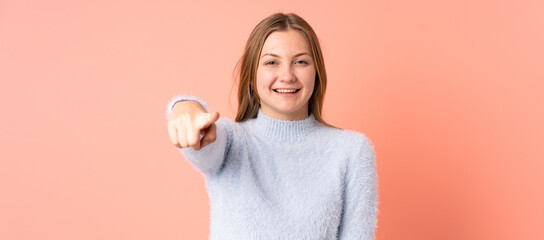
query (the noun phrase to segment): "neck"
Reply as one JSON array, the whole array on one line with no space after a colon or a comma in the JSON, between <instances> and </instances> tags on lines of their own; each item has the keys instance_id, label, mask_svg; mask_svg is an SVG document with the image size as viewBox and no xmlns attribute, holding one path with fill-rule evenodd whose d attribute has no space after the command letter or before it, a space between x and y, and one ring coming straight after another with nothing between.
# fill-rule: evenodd
<instances>
[{"instance_id":1,"label":"neck","mask_svg":"<svg viewBox=\"0 0 544 240\"><path fill-rule=\"evenodd\" d=\"M281 113L274 111L270 110L268 107L264 106L259 109L266 115L266 116L282 120L287 120L291 121L302 120L306 119L309 116L307 107L298 109L298 110L292 113Z\"/></svg>"},{"instance_id":2,"label":"neck","mask_svg":"<svg viewBox=\"0 0 544 240\"><path fill-rule=\"evenodd\" d=\"M264 135L273 139L289 142L296 141L302 141L308 139L309 135L313 132L318 125L318 123L313 115L307 115L304 119L298 120L285 120L272 117L267 115L260 109L257 118L253 122L255 129Z\"/></svg>"}]
</instances>

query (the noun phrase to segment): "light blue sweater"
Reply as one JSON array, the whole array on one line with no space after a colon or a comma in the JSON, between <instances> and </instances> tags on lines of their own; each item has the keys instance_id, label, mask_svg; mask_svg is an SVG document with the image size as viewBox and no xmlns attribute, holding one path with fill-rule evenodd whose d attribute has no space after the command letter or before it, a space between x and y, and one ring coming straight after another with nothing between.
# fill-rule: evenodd
<instances>
[{"instance_id":1,"label":"light blue sweater","mask_svg":"<svg viewBox=\"0 0 544 240\"><path fill-rule=\"evenodd\" d=\"M217 140L199 151L188 148L180 149L186 158L204 177L210 202L210 232L209 239L234 239L238 240L257 239L374 239L377 220L377 179L374 150L372 144L366 136L360 133L328 127L316 121L312 114L306 120L288 121L268 117L260 111L257 118L240 123L221 118L216 122L217 130ZM196 100L206 107L204 103L196 98L189 98L181 96L173 99L168 105L167 116L175 102L181 100Z\"/></svg>"}]
</instances>

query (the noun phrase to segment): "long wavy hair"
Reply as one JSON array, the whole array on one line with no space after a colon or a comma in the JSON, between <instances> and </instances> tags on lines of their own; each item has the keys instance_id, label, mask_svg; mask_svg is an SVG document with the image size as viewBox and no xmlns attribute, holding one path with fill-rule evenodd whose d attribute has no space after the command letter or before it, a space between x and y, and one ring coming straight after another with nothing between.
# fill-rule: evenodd
<instances>
[{"instance_id":1,"label":"long wavy hair","mask_svg":"<svg viewBox=\"0 0 544 240\"><path fill-rule=\"evenodd\" d=\"M315 64L316 74L314 89L308 105L308 114L313 114L316 120L328 126L332 126L323 120L321 113L325 94L327 79L322 52L317 36L309 24L303 19L297 15L292 13L285 14L281 13L276 13L262 20L252 31L247 41L244 53L238 62L235 69L237 79L239 83L238 90L238 110L235 122L242 122L257 117L260 105L259 97L255 87L258 64L263 45L270 34L276 31L286 31L290 29L298 30L306 37L309 43L313 59Z\"/></svg>"}]
</instances>

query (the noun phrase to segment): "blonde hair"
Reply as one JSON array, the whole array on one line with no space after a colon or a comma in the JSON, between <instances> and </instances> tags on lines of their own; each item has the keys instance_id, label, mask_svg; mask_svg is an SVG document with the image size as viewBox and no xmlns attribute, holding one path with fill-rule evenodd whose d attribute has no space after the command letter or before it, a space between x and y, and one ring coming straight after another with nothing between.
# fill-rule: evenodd
<instances>
[{"instance_id":1,"label":"blonde hair","mask_svg":"<svg viewBox=\"0 0 544 240\"><path fill-rule=\"evenodd\" d=\"M308 114L313 114L316 120L328 126L332 126L323 120L321 115L327 80L322 52L316 34L308 23L303 19L297 15L292 13L285 14L281 13L276 13L262 20L252 31L247 41L244 53L236 66L237 74L237 80L239 81L238 92L238 110L235 122L242 122L257 117L260 105L259 101L259 97L255 89L258 64L259 59L262 48L267 38L272 32L279 31L285 31L292 29L300 31L308 40L315 65L316 72L316 76L314 88L312 95L309 100L308 109Z\"/></svg>"}]
</instances>

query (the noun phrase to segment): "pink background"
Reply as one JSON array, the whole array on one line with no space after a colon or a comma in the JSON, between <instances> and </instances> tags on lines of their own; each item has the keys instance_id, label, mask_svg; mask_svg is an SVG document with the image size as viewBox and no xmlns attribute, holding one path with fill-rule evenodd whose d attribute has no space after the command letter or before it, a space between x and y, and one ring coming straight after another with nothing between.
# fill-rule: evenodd
<instances>
[{"instance_id":1,"label":"pink background","mask_svg":"<svg viewBox=\"0 0 544 240\"><path fill-rule=\"evenodd\" d=\"M0 239L207 239L209 224L209 207L203 179L171 144L167 135L165 108L169 99L179 93L194 94L207 101L209 107L232 119L236 110L235 91L231 92L233 70L251 30L263 18L277 11L298 13L313 26L322 43L329 79L324 111L326 119L334 125L363 132L370 137L376 148L380 190L379 240L529 239L544 239L544 126L544 4L538 0L436 1L432 0L340 1L223 1L47 1L3 0L0 6Z\"/></svg>"}]
</instances>

